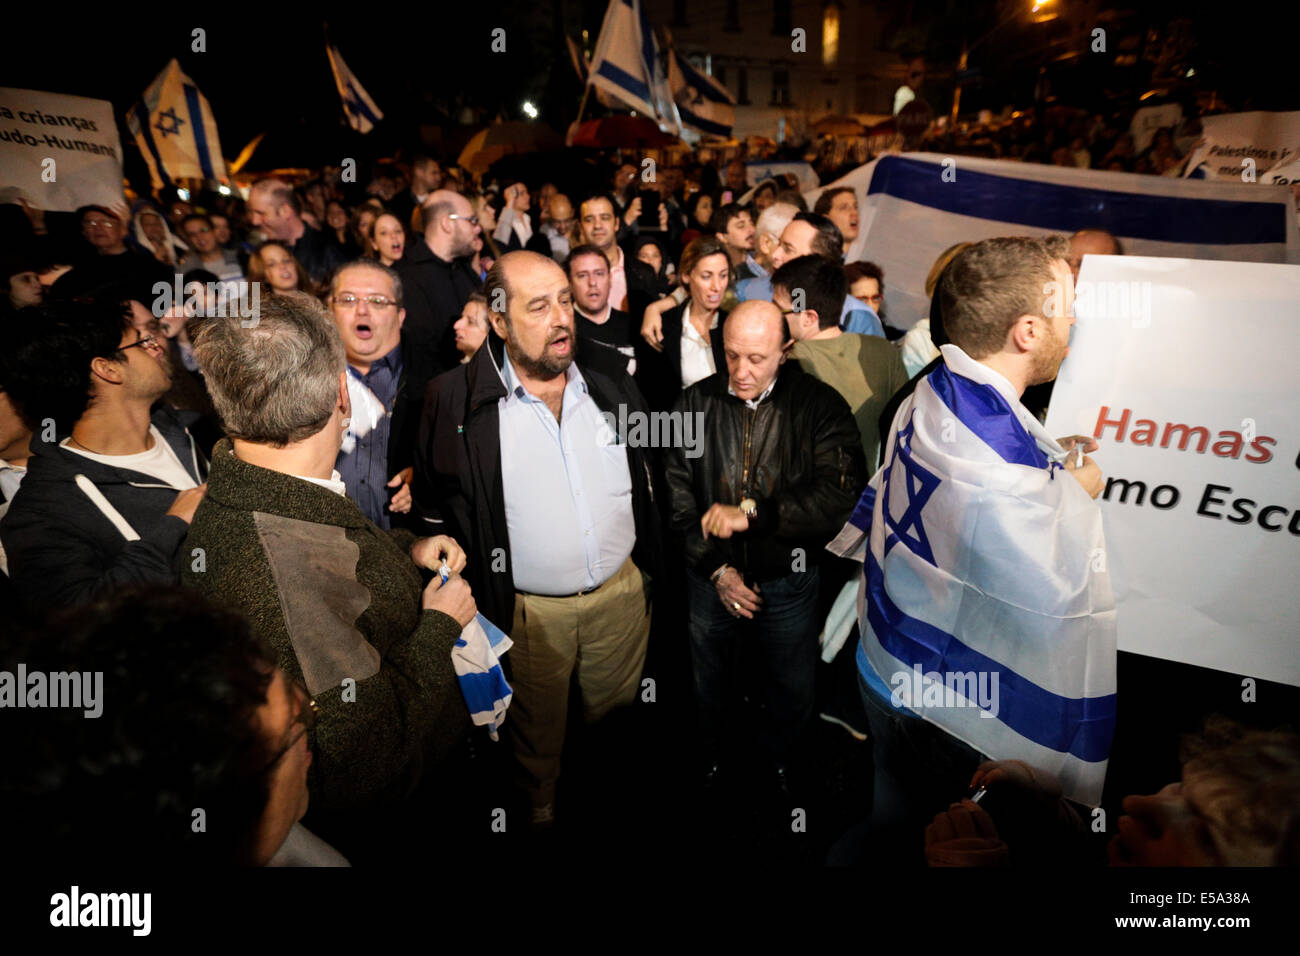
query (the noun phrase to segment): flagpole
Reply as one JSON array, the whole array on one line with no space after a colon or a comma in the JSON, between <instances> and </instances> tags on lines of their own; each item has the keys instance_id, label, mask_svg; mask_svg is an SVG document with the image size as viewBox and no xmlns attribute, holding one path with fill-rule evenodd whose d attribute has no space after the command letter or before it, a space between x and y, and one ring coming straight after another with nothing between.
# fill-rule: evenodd
<instances>
[{"instance_id":1,"label":"flagpole","mask_svg":"<svg viewBox=\"0 0 1300 956\"><path fill-rule=\"evenodd\" d=\"M577 119L575 120L575 124L580 124L584 113L586 104L592 87L589 79L584 91L584 95L581 101L579 113Z\"/></svg>"}]
</instances>

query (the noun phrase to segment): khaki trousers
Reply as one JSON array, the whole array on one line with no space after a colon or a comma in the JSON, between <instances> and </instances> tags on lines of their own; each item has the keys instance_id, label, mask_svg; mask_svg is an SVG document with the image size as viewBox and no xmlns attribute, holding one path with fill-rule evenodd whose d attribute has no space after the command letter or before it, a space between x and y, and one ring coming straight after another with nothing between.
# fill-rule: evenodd
<instances>
[{"instance_id":1,"label":"khaki trousers","mask_svg":"<svg viewBox=\"0 0 1300 956\"><path fill-rule=\"evenodd\" d=\"M614 708L634 702L645 660L650 624L641 572L629 557L617 573L592 594L559 598L516 593L509 659L513 696L505 726L522 773L522 780L535 808L554 802L565 735L571 674L576 668L585 719L589 724L599 720Z\"/></svg>"}]
</instances>

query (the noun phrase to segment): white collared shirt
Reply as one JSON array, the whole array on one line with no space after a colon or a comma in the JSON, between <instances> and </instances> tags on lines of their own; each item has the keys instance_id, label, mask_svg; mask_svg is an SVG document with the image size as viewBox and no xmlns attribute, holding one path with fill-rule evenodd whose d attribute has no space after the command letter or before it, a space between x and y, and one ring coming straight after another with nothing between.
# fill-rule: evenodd
<instances>
[{"instance_id":1,"label":"white collared shirt","mask_svg":"<svg viewBox=\"0 0 1300 956\"><path fill-rule=\"evenodd\" d=\"M632 553L636 537L627 446L619 444L591 395L576 362L567 368L561 418L558 422L546 403L531 394L520 382L508 357L504 355L500 372L508 394L499 399L500 464L514 587L518 590L535 594L563 596L598 586L613 576Z\"/></svg>"},{"instance_id":2,"label":"white collared shirt","mask_svg":"<svg viewBox=\"0 0 1300 956\"><path fill-rule=\"evenodd\" d=\"M682 323L682 333L680 349L682 388L686 388L716 373L717 369L710 339L702 336L690 320L690 302L683 308ZM718 315L715 311L710 330L718 328Z\"/></svg>"},{"instance_id":3,"label":"white collared shirt","mask_svg":"<svg viewBox=\"0 0 1300 956\"><path fill-rule=\"evenodd\" d=\"M346 498L346 487L338 470L333 470L331 478L327 479L297 475L292 476L317 485Z\"/></svg>"}]
</instances>

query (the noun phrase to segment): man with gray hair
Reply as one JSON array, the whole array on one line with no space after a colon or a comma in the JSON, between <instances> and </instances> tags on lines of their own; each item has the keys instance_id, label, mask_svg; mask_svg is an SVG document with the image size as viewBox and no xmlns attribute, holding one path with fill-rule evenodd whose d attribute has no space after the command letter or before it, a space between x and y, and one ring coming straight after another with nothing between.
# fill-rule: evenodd
<instances>
[{"instance_id":1,"label":"man with gray hair","mask_svg":"<svg viewBox=\"0 0 1300 956\"><path fill-rule=\"evenodd\" d=\"M441 760L470 725L450 652L477 609L468 585L455 573L465 566L465 554L450 537L416 539L408 530L380 531L348 497L334 465L352 410L348 392L345 349L331 316L310 296L292 293L264 298L256 326L246 329L238 318L208 318L196 334L195 353L228 436L215 447L206 506L197 510L186 546L191 556L183 581L245 615L274 651L279 668L303 685L319 709L319 721L309 740L316 759L309 780L314 807L330 811L371 811L400 799L415 785L421 770ZM420 568L437 569L446 563L453 574L424 587ZM354 821L361 824L388 822L377 814Z\"/></svg>"},{"instance_id":2,"label":"man with gray hair","mask_svg":"<svg viewBox=\"0 0 1300 956\"><path fill-rule=\"evenodd\" d=\"M423 207L424 237L413 237L402 258L394 265L403 285L407 316L404 326L414 378L424 382L459 364L460 356L456 350L452 328L470 294L479 290L481 284L470 263L473 253L473 239L482 232L469 202L463 195L447 190L438 190L426 196Z\"/></svg>"},{"instance_id":3,"label":"man with gray hair","mask_svg":"<svg viewBox=\"0 0 1300 956\"><path fill-rule=\"evenodd\" d=\"M650 627L648 577L657 564L659 528L651 461L643 443L615 433L610 422L645 421L646 405L629 376L608 376L574 358L577 337L569 276L552 259L527 250L503 255L489 272L486 289L492 334L469 362L434 380L428 391L416 454L416 505L427 522L465 542L473 562L466 569L486 616L512 637L510 734L536 828L553 824L571 678L576 674L586 720L591 723L636 700Z\"/></svg>"},{"instance_id":4,"label":"man with gray hair","mask_svg":"<svg viewBox=\"0 0 1300 956\"><path fill-rule=\"evenodd\" d=\"M277 178L269 177L258 181L252 186L247 203L247 212L250 225L264 233L266 238L285 242L315 283L322 283L346 260L343 250L324 232L313 228L302 219L300 202L290 185Z\"/></svg>"}]
</instances>

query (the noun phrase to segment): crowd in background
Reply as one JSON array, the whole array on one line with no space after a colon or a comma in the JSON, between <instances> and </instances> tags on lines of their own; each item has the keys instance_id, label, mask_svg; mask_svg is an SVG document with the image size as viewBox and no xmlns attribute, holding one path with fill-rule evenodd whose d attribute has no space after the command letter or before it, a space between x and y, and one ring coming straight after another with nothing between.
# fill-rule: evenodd
<instances>
[{"instance_id":1,"label":"crowd in background","mask_svg":"<svg viewBox=\"0 0 1300 956\"><path fill-rule=\"evenodd\" d=\"M453 809L466 788L493 787L458 680L468 666L460 635L481 615L514 639L504 662L515 695L504 722L520 810L535 833L565 820L560 771L571 719L595 725L644 698L643 672L658 640L688 658L697 724L683 739L705 793L717 793L748 739L760 786L790 803L802 735L818 713L863 739L863 719L834 676L815 676L820 624L852 569L822 555L880 461L899 401L943 361L942 276L969 244L952 247L931 269L929 315L889 316L883 306L886 277L872 261L844 262L860 226L855 191L827 189L810 208L792 179L749 184L744 163L704 153L646 176L631 156L575 157L555 175L475 176L425 154L377 164L354 184L330 169L308 179L260 178L245 195L209 189L63 213L4 206L0 378L0 501L4 615L13 626L3 662L109 674L113 724L26 712L27 734L6 734L13 773L4 788L37 838L100 853L132 851L180 862L325 864L400 855L401 840L432 853L447 821L410 807ZM1182 784L1125 810L1177 836L1160 845L1122 832L1111 862L1296 862L1298 753L1295 735L1217 728L1187 760ZM1031 767L986 764L971 783L1017 791L1001 833L974 803L942 808L914 849L932 864L991 865L1086 844L1087 825ZM1193 129L1161 130L1140 155L1121 126L1092 115L1039 128L1017 120L986 136L932 138L935 147L1073 166L1171 174ZM709 431L660 449L591 439L605 416L631 412L701 415ZM1082 254L1123 252L1104 230L1087 230L1033 247L1077 272ZM188 826L196 806L206 807L209 839ZM791 548L811 554L811 567L789 570ZM1051 391L1024 400L1041 418ZM738 716L756 698L758 725ZM729 642L753 631L739 658Z\"/></svg>"}]
</instances>

